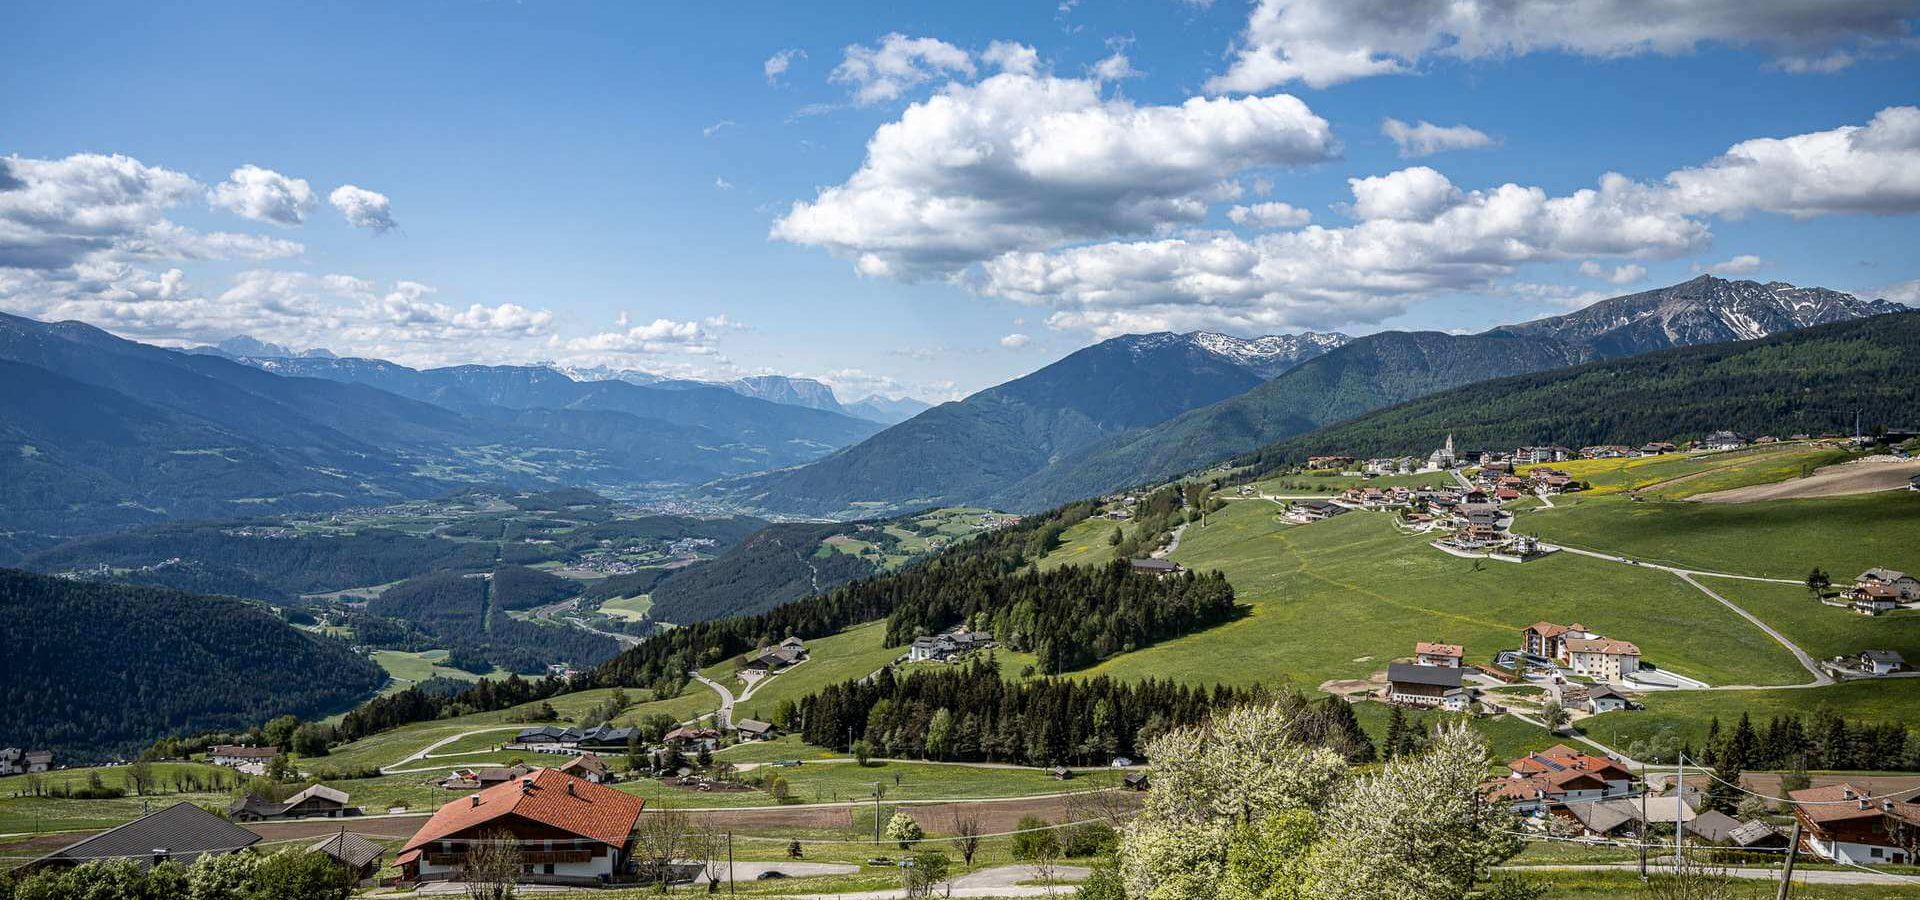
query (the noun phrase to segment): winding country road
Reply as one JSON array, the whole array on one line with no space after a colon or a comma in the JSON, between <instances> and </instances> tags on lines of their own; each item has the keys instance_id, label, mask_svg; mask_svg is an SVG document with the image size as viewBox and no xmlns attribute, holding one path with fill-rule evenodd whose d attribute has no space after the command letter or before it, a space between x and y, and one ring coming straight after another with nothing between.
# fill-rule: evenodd
<instances>
[{"instance_id":1,"label":"winding country road","mask_svg":"<svg viewBox=\"0 0 1920 900\"><path fill-rule=\"evenodd\" d=\"M721 684L702 675L696 671L689 671L688 675L697 681L705 685L717 693L720 699L720 705L715 714L715 720L718 726L723 729L731 726L732 721L731 717L736 698L728 688Z\"/></svg>"}]
</instances>

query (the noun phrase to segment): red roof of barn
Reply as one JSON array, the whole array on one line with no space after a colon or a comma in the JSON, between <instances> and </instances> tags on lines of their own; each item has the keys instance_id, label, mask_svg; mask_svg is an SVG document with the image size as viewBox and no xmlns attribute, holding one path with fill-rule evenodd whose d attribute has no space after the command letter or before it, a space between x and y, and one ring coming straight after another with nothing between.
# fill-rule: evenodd
<instances>
[{"instance_id":1,"label":"red roof of barn","mask_svg":"<svg viewBox=\"0 0 1920 900\"><path fill-rule=\"evenodd\" d=\"M500 784L443 806L405 845L403 852L509 815L540 823L614 846L625 845L645 805L641 798L580 779L554 769L540 769L525 777Z\"/></svg>"}]
</instances>

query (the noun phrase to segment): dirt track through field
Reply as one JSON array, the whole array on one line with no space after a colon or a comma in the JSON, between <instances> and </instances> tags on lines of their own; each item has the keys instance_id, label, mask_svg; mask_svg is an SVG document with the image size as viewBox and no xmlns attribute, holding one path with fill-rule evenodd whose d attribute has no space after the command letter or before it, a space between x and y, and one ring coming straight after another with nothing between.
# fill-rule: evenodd
<instances>
[{"instance_id":1,"label":"dirt track through field","mask_svg":"<svg viewBox=\"0 0 1920 900\"><path fill-rule=\"evenodd\" d=\"M1868 493L1906 488L1911 477L1920 473L1920 459L1899 459L1889 456L1874 456L1822 468L1807 477L1769 484L1755 485L1696 495L1690 500L1717 503L1739 503L1770 500L1815 498Z\"/></svg>"}]
</instances>

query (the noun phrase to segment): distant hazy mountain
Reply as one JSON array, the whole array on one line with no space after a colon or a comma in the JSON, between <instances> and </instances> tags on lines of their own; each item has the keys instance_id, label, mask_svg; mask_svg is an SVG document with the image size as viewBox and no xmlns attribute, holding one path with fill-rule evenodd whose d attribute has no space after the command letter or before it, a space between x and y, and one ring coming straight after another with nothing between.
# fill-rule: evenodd
<instances>
[{"instance_id":1,"label":"distant hazy mountain","mask_svg":"<svg viewBox=\"0 0 1920 900\"><path fill-rule=\"evenodd\" d=\"M772 403L709 385L671 391L614 380L582 383L546 367L464 366L422 371L379 360L314 357L241 357L173 351L121 339L82 323L48 323L0 314L0 525L0 564L59 538L176 517L214 517L309 510L437 493L454 484L477 481L663 488L806 462L874 434L881 425L846 415Z\"/></svg>"},{"instance_id":2,"label":"distant hazy mountain","mask_svg":"<svg viewBox=\"0 0 1920 900\"><path fill-rule=\"evenodd\" d=\"M1464 336L1427 332L1384 332L1359 338L1236 397L1188 413L1155 427L1092 444L1015 484L981 499L1007 509L1031 510L1185 472L1272 442L1376 409L1460 385L1667 348L1756 337L1817 324L1862 318L1905 308L1885 300L1866 301L1832 290L1701 277L1678 285L1602 301L1571 314Z\"/></svg>"},{"instance_id":3,"label":"distant hazy mountain","mask_svg":"<svg viewBox=\"0 0 1920 900\"><path fill-rule=\"evenodd\" d=\"M846 414L850 414L837 399L833 391L828 385L813 379L768 375L742 378L725 385L737 393L773 402Z\"/></svg>"},{"instance_id":4,"label":"distant hazy mountain","mask_svg":"<svg viewBox=\"0 0 1920 900\"><path fill-rule=\"evenodd\" d=\"M876 394L851 403L843 404L848 413L868 420L890 425L904 421L932 407L929 403L910 397L890 398Z\"/></svg>"},{"instance_id":5,"label":"distant hazy mountain","mask_svg":"<svg viewBox=\"0 0 1920 900\"><path fill-rule=\"evenodd\" d=\"M189 348L188 352L235 357L283 358L302 357L334 358L335 354L323 348L318 348L296 351L284 345L261 341L246 335L239 335L212 345Z\"/></svg>"},{"instance_id":6,"label":"distant hazy mountain","mask_svg":"<svg viewBox=\"0 0 1920 900\"><path fill-rule=\"evenodd\" d=\"M1119 337L1083 349L1029 375L921 413L860 444L798 469L747 478L721 486L722 493L739 503L793 513L834 515L858 503L866 513L880 507L903 509L970 501L990 494L1047 467L1055 459L1101 439L1154 425L1182 412L1239 394L1261 383L1266 374L1318 355L1346 340L1341 335L1301 335L1243 341L1222 335L1160 333Z\"/></svg>"}]
</instances>

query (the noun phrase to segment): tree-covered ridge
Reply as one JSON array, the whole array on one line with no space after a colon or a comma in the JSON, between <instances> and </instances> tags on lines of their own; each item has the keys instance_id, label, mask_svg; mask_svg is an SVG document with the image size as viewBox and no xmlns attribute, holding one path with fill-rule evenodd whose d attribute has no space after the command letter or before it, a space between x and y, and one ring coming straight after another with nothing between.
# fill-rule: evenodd
<instances>
[{"instance_id":1,"label":"tree-covered ridge","mask_svg":"<svg viewBox=\"0 0 1920 900\"><path fill-rule=\"evenodd\" d=\"M591 666L614 656L618 645L610 638L562 625L542 625L509 616L508 611L534 608L574 594L564 579L520 567L507 566L488 575L440 573L410 579L392 587L367 604L366 616L396 620L425 635L425 644L447 648L457 657L480 659L513 672L538 673L550 662L569 662L578 666ZM363 642L413 649L416 641L408 632L375 635L367 622L357 616L353 623Z\"/></svg>"},{"instance_id":2,"label":"tree-covered ridge","mask_svg":"<svg viewBox=\"0 0 1920 900\"><path fill-rule=\"evenodd\" d=\"M850 530L852 525L798 523L769 525L711 560L668 575L652 591L652 618L678 624L759 612L873 574L874 565L855 555L821 551L823 540Z\"/></svg>"},{"instance_id":3,"label":"tree-covered ridge","mask_svg":"<svg viewBox=\"0 0 1920 900\"><path fill-rule=\"evenodd\" d=\"M1194 687L1171 681L1120 682L1104 677L1083 680L1051 679L1008 682L993 663L983 659L967 666L915 672L898 678L890 668L871 680L831 685L775 715L792 722L810 744L844 748L849 740L866 741L876 755L1048 765L1068 763L1102 765L1115 756L1144 757L1148 743L1171 730L1204 722L1212 712L1264 695L1260 688ZM1299 706L1313 725L1313 740L1358 761L1371 761L1374 748L1345 703L1336 699L1314 705L1290 694L1284 701Z\"/></svg>"},{"instance_id":4,"label":"tree-covered ridge","mask_svg":"<svg viewBox=\"0 0 1920 900\"><path fill-rule=\"evenodd\" d=\"M1497 448L1549 442L1572 447L1611 443L1635 445L1653 439L1684 439L1727 428L1747 435L1852 432L1856 411L1865 425L1908 426L1920 404L1920 312L1908 312L1787 332L1752 341L1698 346L1484 382L1418 399L1271 445L1235 461L1262 472L1301 463L1312 454L1389 455L1426 453L1452 433L1460 446Z\"/></svg>"},{"instance_id":5,"label":"tree-covered ridge","mask_svg":"<svg viewBox=\"0 0 1920 900\"><path fill-rule=\"evenodd\" d=\"M27 567L43 572L104 565L121 570L158 566L170 560L186 560L208 573L201 589L271 600L302 593L385 583L439 570L479 571L492 565L496 553L494 545L419 537L382 528L341 535L293 534L274 527L278 522L258 523L261 528L250 528L248 523L187 522L166 524L142 530L78 539L32 556ZM140 577L138 570L126 577Z\"/></svg>"},{"instance_id":6,"label":"tree-covered ridge","mask_svg":"<svg viewBox=\"0 0 1920 900\"><path fill-rule=\"evenodd\" d=\"M233 598L198 596L160 588L73 581L0 568L0 633L7 661L5 678L0 678L0 732L9 744L54 751L61 762L79 762L132 754L162 735L242 729L284 714L318 719L346 707L376 691L386 680L385 672L341 642L298 630L260 606Z\"/></svg>"},{"instance_id":7,"label":"tree-covered ridge","mask_svg":"<svg viewBox=\"0 0 1920 900\"><path fill-rule=\"evenodd\" d=\"M1011 649L1035 653L1042 673L1057 674L1089 666L1110 656L1225 622L1235 614L1234 592L1222 573L1147 576L1134 573L1126 560L1099 567L1064 567L1047 571L1002 572L991 559L975 558L958 565L903 573L884 588L897 599L888 621L887 642L897 646L961 623L994 634L998 641Z\"/></svg>"}]
</instances>

